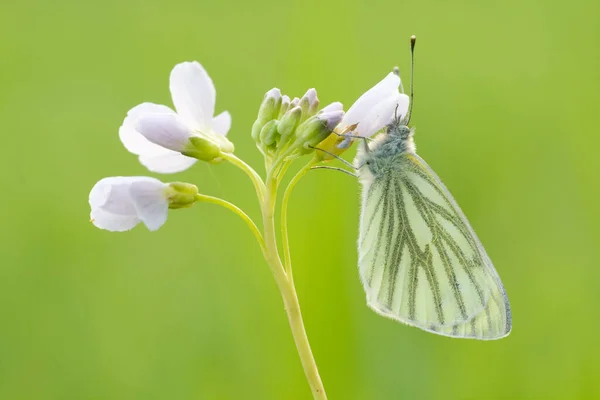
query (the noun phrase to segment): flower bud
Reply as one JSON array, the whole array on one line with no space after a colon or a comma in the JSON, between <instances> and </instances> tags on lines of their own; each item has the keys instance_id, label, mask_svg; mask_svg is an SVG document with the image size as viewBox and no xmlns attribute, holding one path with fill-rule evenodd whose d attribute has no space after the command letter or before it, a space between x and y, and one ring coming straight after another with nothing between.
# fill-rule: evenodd
<instances>
[{"instance_id":1,"label":"flower bud","mask_svg":"<svg viewBox=\"0 0 600 400\"><path fill-rule=\"evenodd\" d=\"M169 209L174 209L190 207L192 205L196 202L196 195L198 194L198 190L197 186L188 183L180 182L173 182L168 185L167 195L167 199L169 204Z\"/></svg>"},{"instance_id":2,"label":"flower bud","mask_svg":"<svg viewBox=\"0 0 600 400\"><path fill-rule=\"evenodd\" d=\"M334 129L339 123L343 117L344 113L343 111L332 111L324 113L320 113L311 117L299 126L296 132L297 139L296 139L295 144L299 146L299 150L300 154L306 154L312 151L312 147L313 147L322 141L333 132Z\"/></svg>"},{"instance_id":3,"label":"flower bud","mask_svg":"<svg viewBox=\"0 0 600 400\"><path fill-rule=\"evenodd\" d=\"M283 95L280 109L279 114L277 118L280 119L284 116L286 112L290 109L290 105L291 101L288 95Z\"/></svg>"},{"instance_id":4,"label":"flower bud","mask_svg":"<svg viewBox=\"0 0 600 400\"><path fill-rule=\"evenodd\" d=\"M343 104L339 102L335 102L326 106L318 112L321 113L326 113L332 111L343 111Z\"/></svg>"},{"instance_id":5,"label":"flower bud","mask_svg":"<svg viewBox=\"0 0 600 400\"><path fill-rule=\"evenodd\" d=\"M277 142L279 135L277 128L278 124L278 120L271 120L265 124L261 130L260 135L260 141L262 145L267 146L271 146Z\"/></svg>"},{"instance_id":6,"label":"flower bud","mask_svg":"<svg viewBox=\"0 0 600 400\"><path fill-rule=\"evenodd\" d=\"M277 118L278 117L282 102L282 98L280 90L276 88L273 88L265 94L265 96L259 110L257 118L252 128L252 137L255 141L259 141L259 135L263 126L269 121Z\"/></svg>"},{"instance_id":7,"label":"flower bud","mask_svg":"<svg viewBox=\"0 0 600 400\"><path fill-rule=\"evenodd\" d=\"M265 122L262 121L258 119L252 124L251 135L252 139L257 143L259 143L260 136L260 132Z\"/></svg>"},{"instance_id":8,"label":"flower bud","mask_svg":"<svg viewBox=\"0 0 600 400\"><path fill-rule=\"evenodd\" d=\"M258 118L264 121L268 121L277 117L282 103L282 98L281 91L277 88L273 88L266 93L263 101L259 110Z\"/></svg>"},{"instance_id":9,"label":"flower bud","mask_svg":"<svg viewBox=\"0 0 600 400\"><path fill-rule=\"evenodd\" d=\"M286 143L289 137L291 137L298 125L301 119L302 115L302 111L301 107L297 106L288 111L280 120L277 127L278 131L281 136L280 143Z\"/></svg>"},{"instance_id":10,"label":"flower bud","mask_svg":"<svg viewBox=\"0 0 600 400\"><path fill-rule=\"evenodd\" d=\"M317 97L317 93L315 89L311 87L300 100L299 104L302 109L302 120L305 120L314 115L318 107L319 101Z\"/></svg>"}]
</instances>

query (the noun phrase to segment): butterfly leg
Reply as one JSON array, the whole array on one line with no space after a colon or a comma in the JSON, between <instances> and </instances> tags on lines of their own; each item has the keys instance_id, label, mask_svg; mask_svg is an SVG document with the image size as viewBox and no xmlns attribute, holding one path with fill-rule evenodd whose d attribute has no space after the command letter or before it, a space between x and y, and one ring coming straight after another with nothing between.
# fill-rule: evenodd
<instances>
[{"instance_id":1,"label":"butterfly leg","mask_svg":"<svg viewBox=\"0 0 600 400\"><path fill-rule=\"evenodd\" d=\"M309 146L311 148L322 152L338 160L343 163L347 166L353 169L356 169L353 164L338 156L328 151L317 147Z\"/></svg>"},{"instance_id":2,"label":"butterfly leg","mask_svg":"<svg viewBox=\"0 0 600 400\"><path fill-rule=\"evenodd\" d=\"M357 135L353 135L349 133L341 133L331 132L336 135L344 138L344 140L337 145L337 148L342 149L344 149L349 148L352 142L352 139L362 139L366 141L371 141L372 139Z\"/></svg>"},{"instance_id":3,"label":"butterfly leg","mask_svg":"<svg viewBox=\"0 0 600 400\"><path fill-rule=\"evenodd\" d=\"M357 178L359 176L358 175L346 170L342 168L335 167L329 166L315 166L310 169L324 169L337 171L342 172L353 177Z\"/></svg>"}]
</instances>

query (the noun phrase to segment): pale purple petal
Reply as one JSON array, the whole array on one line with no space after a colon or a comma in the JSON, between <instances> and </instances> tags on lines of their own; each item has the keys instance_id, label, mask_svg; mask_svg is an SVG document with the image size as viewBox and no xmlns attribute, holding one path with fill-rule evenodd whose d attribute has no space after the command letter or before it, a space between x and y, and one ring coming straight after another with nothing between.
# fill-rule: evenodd
<instances>
[{"instance_id":1,"label":"pale purple petal","mask_svg":"<svg viewBox=\"0 0 600 400\"><path fill-rule=\"evenodd\" d=\"M343 111L343 104L339 102L334 102L330 104L329 104L319 111L320 113L324 113L334 111Z\"/></svg>"},{"instance_id":2,"label":"pale purple petal","mask_svg":"<svg viewBox=\"0 0 600 400\"><path fill-rule=\"evenodd\" d=\"M342 110L333 110L335 111L330 111L318 114L318 118L323 121L329 131L333 131L335 127L339 124L343 117L344 113Z\"/></svg>"},{"instance_id":3,"label":"pale purple petal","mask_svg":"<svg viewBox=\"0 0 600 400\"><path fill-rule=\"evenodd\" d=\"M110 177L100 180L92 189L89 196L89 202L91 209L90 217L93 224L99 228L111 231L125 231L131 229L141 221L135 204L130 193L130 188L134 185L141 185L145 187L153 186L155 191L164 193L165 184L153 178L141 177ZM164 202L167 198L163 195Z\"/></svg>"},{"instance_id":4,"label":"pale purple petal","mask_svg":"<svg viewBox=\"0 0 600 400\"><path fill-rule=\"evenodd\" d=\"M119 130L119 135L122 142L128 151L138 155L148 152L155 152L157 147L160 148L160 146L150 142L141 134L135 129L135 124L141 116L153 115L157 114L162 115L167 114L176 115L174 111L167 106L150 103L143 103L131 109L128 113Z\"/></svg>"},{"instance_id":5,"label":"pale purple petal","mask_svg":"<svg viewBox=\"0 0 600 400\"><path fill-rule=\"evenodd\" d=\"M168 213L168 201L166 195L166 191L167 185L159 181L138 181L131 184L130 191L131 198L137 212L137 216L140 218L150 231L154 231L161 227L166 221Z\"/></svg>"},{"instance_id":6,"label":"pale purple petal","mask_svg":"<svg viewBox=\"0 0 600 400\"><path fill-rule=\"evenodd\" d=\"M161 146L170 150L182 152L187 148L190 139L193 135L189 128L178 115L172 114L150 114L143 115L136 120L134 128L152 143Z\"/></svg>"},{"instance_id":7,"label":"pale purple petal","mask_svg":"<svg viewBox=\"0 0 600 400\"><path fill-rule=\"evenodd\" d=\"M193 164L196 160L192 158L184 156L178 152L170 150L151 142L143 136L140 132L136 130L135 125L138 119L143 116L154 115L171 115L176 116L175 112L166 106L149 103L143 103L131 109L128 114L119 130L119 135L122 142L128 151L139 156L140 162L152 172L165 173L173 173L183 171Z\"/></svg>"}]
</instances>

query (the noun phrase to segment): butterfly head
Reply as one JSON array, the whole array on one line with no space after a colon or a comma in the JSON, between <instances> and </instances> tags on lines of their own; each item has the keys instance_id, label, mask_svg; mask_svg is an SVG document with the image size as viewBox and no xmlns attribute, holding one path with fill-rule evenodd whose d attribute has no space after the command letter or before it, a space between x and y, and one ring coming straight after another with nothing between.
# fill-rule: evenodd
<instances>
[{"instance_id":1,"label":"butterfly head","mask_svg":"<svg viewBox=\"0 0 600 400\"><path fill-rule=\"evenodd\" d=\"M395 118L391 123L387 125L386 129L386 133L390 135L398 137L403 140L407 140L413 136L414 130L408 127L404 119Z\"/></svg>"}]
</instances>

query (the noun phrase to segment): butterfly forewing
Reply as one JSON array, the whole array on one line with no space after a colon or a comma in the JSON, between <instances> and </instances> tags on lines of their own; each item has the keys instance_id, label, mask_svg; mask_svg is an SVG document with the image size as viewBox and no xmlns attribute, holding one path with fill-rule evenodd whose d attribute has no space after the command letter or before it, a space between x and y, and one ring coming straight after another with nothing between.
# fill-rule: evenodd
<instances>
[{"instance_id":1,"label":"butterfly forewing","mask_svg":"<svg viewBox=\"0 0 600 400\"><path fill-rule=\"evenodd\" d=\"M432 332L448 336L493 339L505 336L510 330L510 310L502 284L490 260L464 215L450 194L430 167L416 154L406 153L397 156L375 175L368 172L362 174L363 189L359 244L359 267L369 306L380 314Z\"/></svg>"}]
</instances>

